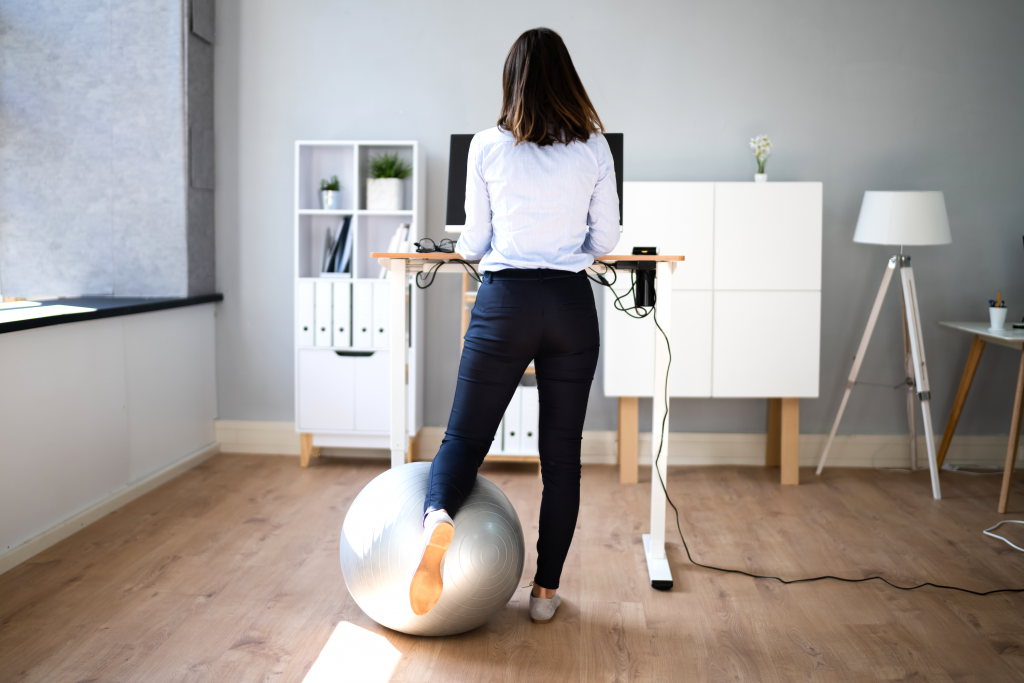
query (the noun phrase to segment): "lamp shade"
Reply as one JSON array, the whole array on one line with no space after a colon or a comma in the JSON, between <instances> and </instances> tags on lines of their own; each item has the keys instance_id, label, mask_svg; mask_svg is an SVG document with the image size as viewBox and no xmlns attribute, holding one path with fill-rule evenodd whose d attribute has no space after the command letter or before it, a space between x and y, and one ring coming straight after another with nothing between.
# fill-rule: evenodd
<instances>
[{"instance_id":1,"label":"lamp shade","mask_svg":"<svg viewBox=\"0 0 1024 683\"><path fill-rule=\"evenodd\" d=\"M952 241L943 193L939 191L911 191L901 192L879 191L865 191L853 242L861 243L895 245L932 245L947 244Z\"/></svg>"}]
</instances>

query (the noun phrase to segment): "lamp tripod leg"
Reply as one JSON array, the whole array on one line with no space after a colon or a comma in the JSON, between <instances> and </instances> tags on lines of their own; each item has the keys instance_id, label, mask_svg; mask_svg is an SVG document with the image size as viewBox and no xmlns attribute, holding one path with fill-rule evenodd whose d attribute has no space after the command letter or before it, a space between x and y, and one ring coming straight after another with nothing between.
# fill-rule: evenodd
<instances>
[{"instance_id":1,"label":"lamp tripod leg","mask_svg":"<svg viewBox=\"0 0 1024 683\"><path fill-rule=\"evenodd\" d=\"M907 313L907 324L914 370L916 378L916 388L921 404L931 482L934 499L941 499L941 493L932 420L930 410L930 387L927 369L914 276L909 256L900 256L901 278L903 286L904 303Z\"/></svg>"},{"instance_id":2,"label":"lamp tripod leg","mask_svg":"<svg viewBox=\"0 0 1024 683\"><path fill-rule=\"evenodd\" d=\"M893 256L889 260L860 343L854 361L841 404L825 447L820 458L816 472L817 476L821 474L851 392L855 384L883 302L897 264L898 256Z\"/></svg>"},{"instance_id":3,"label":"lamp tripod leg","mask_svg":"<svg viewBox=\"0 0 1024 683\"><path fill-rule=\"evenodd\" d=\"M902 304L902 316L906 379L907 385L906 389L907 393L906 398L910 440L910 454L911 470L917 471L917 441L914 399L914 390L916 386L916 375L910 345L909 331L906 302Z\"/></svg>"}]
</instances>

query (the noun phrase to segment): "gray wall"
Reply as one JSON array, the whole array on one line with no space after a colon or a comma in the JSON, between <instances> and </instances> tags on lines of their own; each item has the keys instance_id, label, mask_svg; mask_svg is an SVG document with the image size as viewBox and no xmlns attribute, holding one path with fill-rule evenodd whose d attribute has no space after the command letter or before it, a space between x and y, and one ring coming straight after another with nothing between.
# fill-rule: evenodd
<instances>
[{"instance_id":1,"label":"gray wall","mask_svg":"<svg viewBox=\"0 0 1024 683\"><path fill-rule=\"evenodd\" d=\"M1024 100L1024 6L1014 0L963 2L864 0L813 3L776 1L588 3L523 1L514 5L471 3L220 0L216 50L217 284L227 297L218 318L218 393L221 419L293 420L292 335L292 152L295 139L417 139L427 154L428 234L443 237L448 135L490 128L498 117L501 66L511 42L526 28L544 24L561 32L607 129L626 134L625 180L749 180L756 169L746 142L763 131L777 148L766 169L771 179L824 181L824 255L821 399L802 401L802 431L827 432L891 248L852 244L851 239L864 189L944 190L955 240L950 246L913 249L938 428L944 426L970 339L937 326L935 320L983 320L987 300L1002 289L1014 320L1024 314L1024 137L1019 132ZM458 357L458 278L440 278L427 295L426 425L445 425L451 403ZM1007 349L990 349L984 359L959 429L963 433L1000 433L1007 429L1016 359ZM674 401L673 430L765 432L767 409L764 400ZM903 393L866 385L854 391L842 433L906 433ZM903 378L898 285L888 299L860 378L894 386ZM587 429L614 429L616 401L602 397L599 377L591 398Z\"/></svg>"},{"instance_id":2,"label":"gray wall","mask_svg":"<svg viewBox=\"0 0 1024 683\"><path fill-rule=\"evenodd\" d=\"M195 211L196 236L188 235L188 155L186 121L185 31L188 5L182 0L79 0L69 1L5 0L0 11L0 290L7 296L99 294L155 296L204 293L214 290L212 195L206 213ZM204 71L200 62L188 74L207 85L208 112L201 112L212 126L212 53ZM189 247L200 256L189 262ZM202 274L191 277L190 266ZM206 269L196 267L206 258Z\"/></svg>"}]
</instances>

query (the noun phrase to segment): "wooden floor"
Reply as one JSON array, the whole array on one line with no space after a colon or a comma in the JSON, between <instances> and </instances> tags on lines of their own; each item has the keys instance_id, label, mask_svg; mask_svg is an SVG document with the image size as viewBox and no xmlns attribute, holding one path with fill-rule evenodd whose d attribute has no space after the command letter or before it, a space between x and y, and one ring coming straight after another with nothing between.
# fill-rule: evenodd
<instances>
[{"instance_id":1,"label":"wooden floor","mask_svg":"<svg viewBox=\"0 0 1024 683\"><path fill-rule=\"evenodd\" d=\"M304 470L293 457L220 455L0 576L0 681L218 681L384 680L457 682L506 681L1003 681L1024 680L1024 594L979 597L932 589L904 593L879 584L814 583L789 586L701 569L687 563L674 532L668 548L677 586L669 593L655 592L648 585L640 534L647 528L649 484L619 485L614 467L586 466L583 477L583 508L563 576L561 608L551 625L533 625L528 617L525 588L490 623L466 635L438 639L416 638L388 631L367 619L347 594L338 564L339 531L348 505L361 487L384 468L383 462L322 459ZM982 590L1024 585L1024 554L980 533L995 522L999 478L943 474L944 501L932 501L927 475L830 468L821 479L804 469L800 488L777 486L778 470L735 467L671 468L670 493L684 511L683 528L695 557L705 562L792 577L831 573L854 577L878 573L905 584L931 580ZM524 585L532 577L540 485L535 467L495 463L482 470L512 498L528 534ZM1024 518L1024 486L1018 475L1010 518ZM1008 530L1024 546L1024 530Z\"/></svg>"}]
</instances>

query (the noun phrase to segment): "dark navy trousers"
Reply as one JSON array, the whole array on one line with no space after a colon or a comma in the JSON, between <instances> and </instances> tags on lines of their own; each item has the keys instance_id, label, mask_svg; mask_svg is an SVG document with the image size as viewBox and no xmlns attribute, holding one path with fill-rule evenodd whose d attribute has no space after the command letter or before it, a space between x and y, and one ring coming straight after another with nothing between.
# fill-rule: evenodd
<instances>
[{"instance_id":1,"label":"dark navy trousers","mask_svg":"<svg viewBox=\"0 0 1024 683\"><path fill-rule=\"evenodd\" d=\"M536 583L545 588L556 589L577 521L580 500L581 440L589 393L599 356L600 334L593 292L586 274L544 269L510 269L484 274L465 339L454 401L445 438L431 466L425 509L445 509L453 516L468 495L506 409L530 361L534 361L539 395L539 445L543 490L540 513Z\"/></svg>"}]
</instances>

